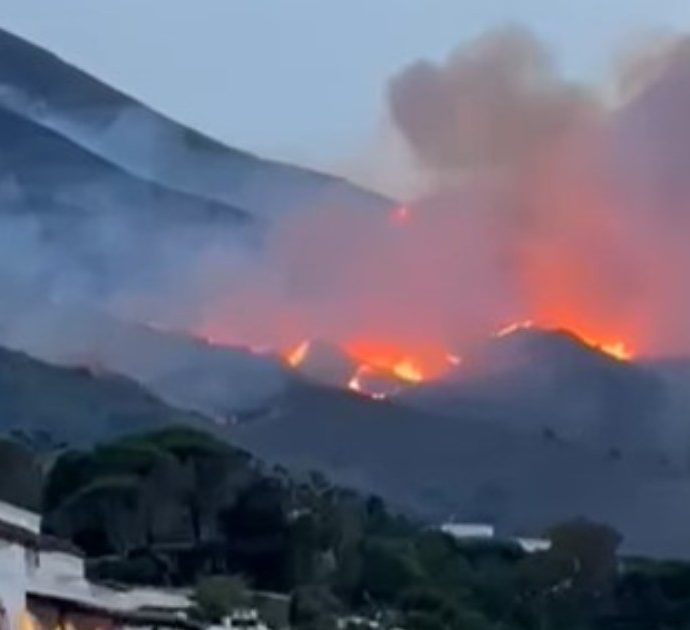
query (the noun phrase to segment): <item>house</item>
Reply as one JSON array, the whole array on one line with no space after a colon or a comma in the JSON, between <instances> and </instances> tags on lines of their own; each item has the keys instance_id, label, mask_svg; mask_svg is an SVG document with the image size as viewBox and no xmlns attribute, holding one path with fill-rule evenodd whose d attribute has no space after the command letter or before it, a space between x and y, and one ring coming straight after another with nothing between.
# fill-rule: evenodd
<instances>
[{"instance_id":1,"label":"house","mask_svg":"<svg viewBox=\"0 0 690 630\"><path fill-rule=\"evenodd\" d=\"M441 525L439 530L457 540L465 542L492 541L517 545L525 552L530 554L540 552L545 552L549 550L552 544L550 540L543 538L514 536L502 537L497 537L494 526L489 524L473 523L448 522Z\"/></svg>"},{"instance_id":2,"label":"house","mask_svg":"<svg viewBox=\"0 0 690 630\"><path fill-rule=\"evenodd\" d=\"M456 539L461 540L480 540L493 539L495 534L494 525L478 523L467 523L449 522L441 525L440 529L443 533L447 534Z\"/></svg>"},{"instance_id":3,"label":"house","mask_svg":"<svg viewBox=\"0 0 690 630\"><path fill-rule=\"evenodd\" d=\"M185 595L153 589L133 589L121 590L92 583L86 578L84 559L77 549L68 543L41 534L41 518L31 512L0 502L0 628L11 630L52 630L66 628L77 630L111 630L134 627L179 630L202 630L203 626L187 617L186 612L192 603Z\"/></svg>"},{"instance_id":4,"label":"house","mask_svg":"<svg viewBox=\"0 0 690 630\"><path fill-rule=\"evenodd\" d=\"M268 626L263 623L257 610L253 608L248 608L237 610L223 620L222 626L213 626L208 630L269 630Z\"/></svg>"},{"instance_id":5,"label":"house","mask_svg":"<svg viewBox=\"0 0 690 630\"><path fill-rule=\"evenodd\" d=\"M545 552L551 549L552 543L550 540L544 538L522 537L518 537L513 540L527 553Z\"/></svg>"}]
</instances>

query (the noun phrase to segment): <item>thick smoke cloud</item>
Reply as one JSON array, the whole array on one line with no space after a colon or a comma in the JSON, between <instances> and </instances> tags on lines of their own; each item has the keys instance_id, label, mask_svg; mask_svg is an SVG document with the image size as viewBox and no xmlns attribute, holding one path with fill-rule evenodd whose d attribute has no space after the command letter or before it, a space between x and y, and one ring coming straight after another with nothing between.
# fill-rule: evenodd
<instances>
[{"instance_id":1,"label":"thick smoke cloud","mask_svg":"<svg viewBox=\"0 0 690 630\"><path fill-rule=\"evenodd\" d=\"M690 303L684 275L690 261L685 245L690 209L690 124L690 48L686 39L665 40L632 59L621 81L624 91L615 103L561 78L547 51L531 34L509 27L462 45L445 63L415 62L392 79L389 92L391 116L417 158L420 170L436 184L409 203L406 219L394 212L385 217L321 207L295 216L274 230L260 275L246 278L219 303L210 304L204 326L220 339L238 337L284 346L309 337L320 337L354 347L375 341L418 357L433 371L443 348L463 348L513 320L531 319L548 326L569 328L597 344L623 343L638 356L690 353Z\"/></svg>"},{"instance_id":2,"label":"thick smoke cloud","mask_svg":"<svg viewBox=\"0 0 690 630\"><path fill-rule=\"evenodd\" d=\"M76 304L144 324L189 331L222 342L283 351L310 337L342 344L360 355L382 354L394 359L417 358L429 375L442 371L446 352L460 350L515 320L532 319L545 325L568 327L597 343L625 342L638 354L681 354L690 352L690 302L683 273L690 263L684 242L688 225L690 140L686 118L690 107L690 48L685 40L666 42L632 64L625 83L625 95L614 106L596 98L594 91L563 81L547 51L533 36L517 29L504 29L464 44L443 63L416 62L391 79L389 94L391 118L415 155L426 184L431 173L432 189L384 215L330 204L284 213L249 247L233 227L217 225L207 217L175 217L160 213L122 215L120 210L78 219L68 230L34 211L29 221L9 213L2 226L3 294L15 293L34 311L37 300ZM9 179L0 189L7 208L24 202ZM111 183L96 182L90 194L97 195Z\"/></svg>"},{"instance_id":3,"label":"thick smoke cloud","mask_svg":"<svg viewBox=\"0 0 690 630\"><path fill-rule=\"evenodd\" d=\"M390 85L390 107L393 118L419 156L425 163L442 170L463 168L498 167L524 159L559 134L563 133L590 104L584 93L560 79L553 68L547 50L529 33L516 28L509 28L482 36L476 41L457 50L445 63L438 65L422 61L413 64L393 79Z\"/></svg>"}]
</instances>

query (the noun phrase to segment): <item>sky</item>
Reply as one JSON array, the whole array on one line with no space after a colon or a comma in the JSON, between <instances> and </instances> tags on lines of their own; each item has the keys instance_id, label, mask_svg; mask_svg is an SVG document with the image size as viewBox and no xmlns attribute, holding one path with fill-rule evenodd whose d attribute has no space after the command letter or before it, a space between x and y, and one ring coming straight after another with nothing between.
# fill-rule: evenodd
<instances>
[{"instance_id":1,"label":"sky","mask_svg":"<svg viewBox=\"0 0 690 630\"><path fill-rule=\"evenodd\" d=\"M690 28L690 3L686 0L1 0L0 26L38 43L167 114L235 146L277 159L324 168L356 155L370 142L385 118L385 91L389 77L416 59L442 60L455 47L487 30L507 23L525 25L548 43L568 77L603 83L614 53L650 32L684 31Z\"/></svg>"}]
</instances>

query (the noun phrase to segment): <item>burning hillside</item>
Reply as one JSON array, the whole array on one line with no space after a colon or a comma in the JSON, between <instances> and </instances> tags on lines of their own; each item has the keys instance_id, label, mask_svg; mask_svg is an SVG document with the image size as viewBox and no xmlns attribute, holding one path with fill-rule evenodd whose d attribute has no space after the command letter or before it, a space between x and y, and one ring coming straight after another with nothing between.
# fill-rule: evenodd
<instances>
[{"instance_id":1,"label":"burning hillside","mask_svg":"<svg viewBox=\"0 0 690 630\"><path fill-rule=\"evenodd\" d=\"M617 98L600 99L592 89L563 80L544 47L528 33L505 28L464 44L443 62L415 62L392 78L387 94L389 119L414 158L414 182L424 182L401 204L325 179L309 194L302 194L311 177L289 186L271 169L251 177L251 204L242 194L250 183L237 182L237 190L205 194L199 199L236 200L239 212L215 205L194 210L201 201L149 192L120 174L106 177L101 161L74 179L43 182L41 137L65 163L85 163L80 148L63 138L72 122L47 130L36 124L1 125L7 145L8 181L0 187L3 203L0 291L7 306L2 321L3 341L55 358L93 354L101 339L78 338L67 351L50 320L58 307L191 334L219 346L239 347L282 357L309 378L382 396L471 368L465 359L474 347L527 321L539 329L569 330L588 345L617 358L690 354L690 306L684 270L690 266L686 236L690 223L690 181L686 116L690 108L690 49L683 40L654 53L654 64L635 74ZM31 205L32 196L13 187L31 173L34 189L55 185L54 205ZM66 207L91 207L91 181L101 182L97 200L113 200L106 208L63 216ZM206 168L201 167L185 189L203 189ZM223 181L236 162L228 158L212 173ZM182 172L196 159L187 145L175 145L184 155ZM100 147L103 159L109 158L106 143L92 139L87 145ZM265 196L272 198L266 209L253 211ZM343 194L319 194L332 184ZM177 172L170 171L165 184L177 183ZM226 391L223 380L212 391ZM178 129L171 137L187 137Z\"/></svg>"},{"instance_id":2,"label":"burning hillside","mask_svg":"<svg viewBox=\"0 0 690 630\"><path fill-rule=\"evenodd\" d=\"M515 322L531 322L538 328L568 330L593 347L622 361L633 357L690 354L690 308L684 271L690 264L685 240L690 223L690 177L684 176L690 165L673 138L672 120L683 130L690 127L678 121L690 100L690 48L682 41L655 56L654 72L638 75L635 90L605 102L592 91L563 81L540 43L523 31L509 29L489 34L459 49L442 64L415 63L393 79L389 92L390 115L426 175L427 186L414 198L384 214L333 207L306 210L277 225L268 236L260 270L209 301L195 331L222 342L262 344L290 353L305 340L322 339L339 348L359 369L388 374L408 384L438 378L456 367L466 350Z\"/></svg>"}]
</instances>

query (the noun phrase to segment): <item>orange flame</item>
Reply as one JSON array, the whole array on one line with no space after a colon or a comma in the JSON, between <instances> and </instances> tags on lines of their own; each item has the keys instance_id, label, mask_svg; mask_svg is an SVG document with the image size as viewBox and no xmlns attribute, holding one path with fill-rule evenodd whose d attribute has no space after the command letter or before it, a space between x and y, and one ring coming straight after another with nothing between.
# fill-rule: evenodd
<instances>
[{"instance_id":1,"label":"orange flame","mask_svg":"<svg viewBox=\"0 0 690 630\"><path fill-rule=\"evenodd\" d=\"M309 350L310 344L309 340L305 340L288 353L285 359L290 366L295 367L300 365L304 360Z\"/></svg>"},{"instance_id":2,"label":"orange flame","mask_svg":"<svg viewBox=\"0 0 690 630\"><path fill-rule=\"evenodd\" d=\"M498 338L505 337L521 330L525 330L539 327L548 330L555 330L556 329L567 330L577 337L584 343L592 348L600 351L620 361L629 361L635 356L631 349L624 341L617 339L603 341L594 335L584 334L575 327L567 327L560 325L551 326L547 325L538 325L532 320L525 320L511 323L502 328L493 335Z\"/></svg>"},{"instance_id":3,"label":"orange flame","mask_svg":"<svg viewBox=\"0 0 690 630\"><path fill-rule=\"evenodd\" d=\"M533 328L534 324L533 320L524 320L522 321L515 322L507 325L497 331L494 336L500 338L507 336L516 332L519 330L523 330Z\"/></svg>"},{"instance_id":4,"label":"orange flame","mask_svg":"<svg viewBox=\"0 0 690 630\"><path fill-rule=\"evenodd\" d=\"M392 365L392 372L398 377L403 380L413 382L421 382L424 378L423 373L411 359L407 358Z\"/></svg>"},{"instance_id":5,"label":"orange flame","mask_svg":"<svg viewBox=\"0 0 690 630\"><path fill-rule=\"evenodd\" d=\"M367 396L375 400L383 400L387 398L386 394L382 392L370 392L366 390L362 382L362 378L374 371L370 366L364 365L360 365L351 379L348 384L349 389L359 394Z\"/></svg>"},{"instance_id":6,"label":"orange flame","mask_svg":"<svg viewBox=\"0 0 690 630\"><path fill-rule=\"evenodd\" d=\"M402 224L406 223L409 219L411 215L410 209L408 206L402 205L402 206L395 207L391 213L391 220L395 223Z\"/></svg>"},{"instance_id":7,"label":"orange flame","mask_svg":"<svg viewBox=\"0 0 690 630\"><path fill-rule=\"evenodd\" d=\"M422 346L414 348L402 343L365 341L357 340L344 344L344 351L359 364L366 365L375 370L391 374L404 381L415 383L440 376L448 370L447 350L442 346Z\"/></svg>"}]
</instances>

